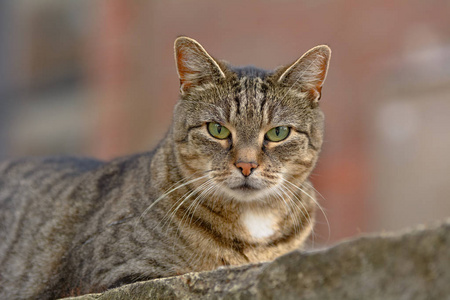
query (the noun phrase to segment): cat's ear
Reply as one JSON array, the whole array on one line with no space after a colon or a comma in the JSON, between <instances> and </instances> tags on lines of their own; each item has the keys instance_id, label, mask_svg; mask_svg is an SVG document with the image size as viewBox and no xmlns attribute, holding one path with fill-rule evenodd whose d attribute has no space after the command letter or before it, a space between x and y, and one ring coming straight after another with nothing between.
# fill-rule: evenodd
<instances>
[{"instance_id":1,"label":"cat's ear","mask_svg":"<svg viewBox=\"0 0 450 300\"><path fill-rule=\"evenodd\" d=\"M209 81L214 81L219 78L225 78L225 74L219 65L206 51L198 42L193 39L186 37L180 37L175 40L174 46L175 50L175 58L178 74L180 81L180 90L183 95L191 86L197 86Z\"/></svg>"},{"instance_id":2,"label":"cat's ear","mask_svg":"<svg viewBox=\"0 0 450 300\"><path fill-rule=\"evenodd\" d=\"M325 45L317 46L311 49L291 65L286 68L281 70L281 74L278 78L278 82L290 88L294 88L302 92L306 92L310 98L312 102L316 102L320 99L322 87L325 81L331 54L331 49Z\"/></svg>"}]
</instances>

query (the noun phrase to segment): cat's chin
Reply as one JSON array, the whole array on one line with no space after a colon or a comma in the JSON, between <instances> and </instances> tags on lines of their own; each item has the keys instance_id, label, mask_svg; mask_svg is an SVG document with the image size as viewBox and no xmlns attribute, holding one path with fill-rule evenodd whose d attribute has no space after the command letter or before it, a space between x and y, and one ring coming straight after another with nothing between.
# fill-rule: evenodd
<instances>
[{"instance_id":1,"label":"cat's chin","mask_svg":"<svg viewBox=\"0 0 450 300\"><path fill-rule=\"evenodd\" d=\"M247 192L253 192L260 191L260 189L253 186L247 183L243 183L243 184L232 189L236 191Z\"/></svg>"},{"instance_id":2,"label":"cat's chin","mask_svg":"<svg viewBox=\"0 0 450 300\"><path fill-rule=\"evenodd\" d=\"M225 194L230 198L236 201L242 202L246 202L261 201L268 197L269 193L267 189L261 189L255 188L245 184L242 185L234 188L225 188L224 193Z\"/></svg>"}]
</instances>

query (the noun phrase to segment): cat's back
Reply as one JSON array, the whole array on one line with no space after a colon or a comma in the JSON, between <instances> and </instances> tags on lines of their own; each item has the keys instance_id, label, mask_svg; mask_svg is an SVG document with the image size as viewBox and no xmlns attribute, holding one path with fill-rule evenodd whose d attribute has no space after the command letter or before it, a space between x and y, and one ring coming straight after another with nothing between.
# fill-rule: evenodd
<instances>
[{"instance_id":1,"label":"cat's back","mask_svg":"<svg viewBox=\"0 0 450 300\"><path fill-rule=\"evenodd\" d=\"M97 168L103 164L98 160L66 157L59 157L57 158L25 158L0 162L0 240L4 241L0 246L0 260L5 256L4 250L8 245L7 241L11 239L14 235L14 231L27 226L34 226L39 224L41 220L46 219L54 210L54 205L62 201L62 194L66 192L80 180L82 174Z\"/></svg>"},{"instance_id":2,"label":"cat's back","mask_svg":"<svg viewBox=\"0 0 450 300\"><path fill-rule=\"evenodd\" d=\"M55 298L82 268L73 269L82 245L86 246L89 237L98 234L113 220L122 218L123 210L128 214L130 209L140 209L135 207L128 209L131 202L126 199L134 199L144 194L152 195L151 182L149 175L149 170L153 157L153 152L119 158L108 163L92 159L63 157L21 159L0 163L0 299L33 299L37 296L45 298ZM144 205L142 201L133 201L135 206ZM88 259L93 253L86 250Z\"/></svg>"},{"instance_id":3,"label":"cat's back","mask_svg":"<svg viewBox=\"0 0 450 300\"><path fill-rule=\"evenodd\" d=\"M96 160L78 158L60 157L58 158L31 158L5 161L0 163L0 281L0 295L14 295L13 291L2 290L14 286L11 281L33 272L34 269L51 272L51 266L42 267L53 259L63 255L63 242L56 233L56 228L62 232L70 229L64 226L64 218L77 214L73 210L78 209L75 202L73 206L68 199L74 188L83 180L83 176L101 167L104 163ZM37 282L31 281L27 284L31 291Z\"/></svg>"},{"instance_id":4,"label":"cat's back","mask_svg":"<svg viewBox=\"0 0 450 300\"><path fill-rule=\"evenodd\" d=\"M60 156L62 157L38 157L24 158L0 161L0 183L3 187L14 184L30 182L45 178L49 178L49 176L54 179L59 178L64 175L71 176L77 175L94 169L104 164L104 162L97 160L88 158Z\"/></svg>"},{"instance_id":5,"label":"cat's back","mask_svg":"<svg viewBox=\"0 0 450 300\"><path fill-rule=\"evenodd\" d=\"M0 162L0 214L22 203L32 201L33 198L39 198L41 203L51 200L51 196L57 190L65 187L69 184L74 184L81 175L98 168L105 163L97 160L72 157L50 157L46 158L25 158ZM44 194L50 196L44 198Z\"/></svg>"}]
</instances>

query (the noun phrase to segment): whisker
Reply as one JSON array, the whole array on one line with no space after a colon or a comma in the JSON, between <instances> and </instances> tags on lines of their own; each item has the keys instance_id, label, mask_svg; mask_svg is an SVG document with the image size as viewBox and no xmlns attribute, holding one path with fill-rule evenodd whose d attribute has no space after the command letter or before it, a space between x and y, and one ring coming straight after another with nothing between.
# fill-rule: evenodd
<instances>
[{"instance_id":1,"label":"whisker","mask_svg":"<svg viewBox=\"0 0 450 300\"><path fill-rule=\"evenodd\" d=\"M315 198L306 192L305 190L298 186L288 180L281 177L282 180L289 184L293 187L297 189L310 198L317 206L320 210L324 216L325 220L326 220L329 234L329 239L331 235L331 230L330 226L329 221L323 208L322 207Z\"/></svg>"},{"instance_id":2,"label":"whisker","mask_svg":"<svg viewBox=\"0 0 450 300\"><path fill-rule=\"evenodd\" d=\"M297 197L297 196L288 186L284 185L283 185L286 189L293 197L292 199L292 197L288 195L291 200L293 205L294 205L301 211L302 215L307 221L311 226L312 233L314 236L314 230L312 217L311 216L307 209L302 200ZM300 208L298 204L298 202L301 206ZM298 222L302 224L304 223L302 222Z\"/></svg>"},{"instance_id":3,"label":"whisker","mask_svg":"<svg viewBox=\"0 0 450 300\"><path fill-rule=\"evenodd\" d=\"M146 209L144 211L136 221L135 227L139 221L140 222L145 214L147 214L150 209L156 205L160 201L168 195L177 190L183 187L192 183L203 179L209 176L209 174L205 174L207 175L204 175L184 183L166 192L159 197Z\"/></svg>"},{"instance_id":4,"label":"whisker","mask_svg":"<svg viewBox=\"0 0 450 300\"><path fill-rule=\"evenodd\" d=\"M175 216L175 214L185 201L186 201L193 195L198 192L198 190L202 189L204 185L207 185L209 180L202 184L198 187L191 191L181 202L170 215L171 217ZM178 226L177 230L177 234L179 234L180 228L180 226ZM183 216L184 218L184 215Z\"/></svg>"},{"instance_id":5,"label":"whisker","mask_svg":"<svg viewBox=\"0 0 450 300\"><path fill-rule=\"evenodd\" d=\"M197 204L194 208L193 212L192 212L189 224L189 226L191 225L193 217L195 214L195 212L196 210L203 200L204 200L211 194L211 190L215 190L213 189L217 187L211 182L210 186L208 187L198 196L199 200Z\"/></svg>"},{"instance_id":6,"label":"whisker","mask_svg":"<svg viewBox=\"0 0 450 300\"><path fill-rule=\"evenodd\" d=\"M183 225L184 218L190 214L191 216L191 222L197 206L198 206L203 199L202 197L206 190L207 190L211 187L212 183L212 179L209 179L209 180L200 186L199 186L198 190L202 190L199 195L196 196L196 197L188 207L185 212L180 222L180 229ZM192 215L190 212L193 208Z\"/></svg>"},{"instance_id":7,"label":"whisker","mask_svg":"<svg viewBox=\"0 0 450 300\"><path fill-rule=\"evenodd\" d=\"M194 209L193 214L191 214L191 219L190 223L191 225L193 215L195 214L195 211L201 203L207 197L211 195L214 196L219 189L219 186L211 182L211 183L210 187L206 188L199 196L199 200L195 208ZM197 252L193 253L189 259L190 262L195 265L203 257L203 253L207 250L204 248L199 252ZM219 253L217 253L216 257L218 257ZM197 223L197 220L193 221ZM214 207L214 203L213 201L213 205Z\"/></svg>"},{"instance_id":8,"label":"whisker","mask_svg":"<svg viewBox=\"0 0 450 300\"><path fill-rule=\"evenodd\" d=\"M179 204L175 210L171 211L170 210L170 214L168 217L166 222L173 218L178 210L183 204L186 201L194 194L196 193L203 188L203 187L208 185L213 180L211 179L210 179L205 182L199 186L194 189L193 191L189 191L183 195L183 197L176 202L177 203L172 206L173 208L178 202ZM196 197L193 202L189 205L188 209L184 212L183 216L178 224L177 228L176 235L179 235L183 225L182 224L185 216L187 215L190 208L196 201L198 197ZM172 250L175 251L175 245L174 243ZM166 234L167 236L167 232L169 229L169 227L167 227ZM165 224L162 225L165 226Z\"/></svg>"},{"instance_id":9,"label":"whisker","mask_svg":"<svg viewBox=\"0 0 450 300\"><path fill-rule=\"evenodd\" d=\"M306 181L305 180L302 184L302 185L306 185L307 187L311 188L325 201L326 201L325 197L311 184Z\"/></svg>"},{"instance_id":10,"label":"whisker","mask_svg":"<svg viewBox=\"0 0 450 300\"><path fill-rule=\"evenodd\" d=\"M271 186L270 188L269 186L269 190L273 191L276 195L274 195L277 200L282 201L283 201L285 205L286 215L289 215L293 212L291 207L288 204L284 198L280 193L280 189L279 187L275 187ZM287 219L286 218L284 221L285 225L287 221ZM281 193L285 194L284 193L284 192L281 188ZM289 211L288 209L289 207Z\"/></svg>"},{"instance_id":11,"label":"whisker","mask_svg":"<svg viewBox=\"0 0 450 300\"><path fill-rule=\"evenodd\" d=\"M298 198L296 194L287 186L284 187L291 193L291 194L294 198L294 199L289 196L293 204L294 205L300 210L303 216L311 226L311 231L313 243L314 245L315 239L315 232L313 224L312 218L305 206L302 200ZM301 209L296 202L298 202L302 207ZM305 214L306 212L306 216Z\"/></svg>"},{"instance_id":12,"label":"whisker","mask_svg":"<svg viewBox=\"0 0 450 300\"><path fill-rule=\"evenodd\" d=\"M162 222L164 221L163 225L162 223L162 228L166 227L165 226L174 215L176 212L176 210L173 210L176 206L184 201L191 192L191 190L189 190L185 193L177 200L175 202L168 210L161 220L158 225ZM166 229L166 233L167 235L167 231Z\"/></svg>"},{"instance_id":13,"label":"whisker","mask_svg":"<svg viewBox=\"0 0 450 300\"><path fill-rule=\"evenodd\" d=\"M170 212L174 206L178 204L180 200L184 198L190 191L189 189L188 191L179 198L169 209L163 217L161 221L158 223L161 223L166 217ZM198 173L198 171L187 178L184 178L180 180L174 184L169 188L169 191L179 184L181 182L193 177L194 175Z\"/></svg>"}]
</instances>

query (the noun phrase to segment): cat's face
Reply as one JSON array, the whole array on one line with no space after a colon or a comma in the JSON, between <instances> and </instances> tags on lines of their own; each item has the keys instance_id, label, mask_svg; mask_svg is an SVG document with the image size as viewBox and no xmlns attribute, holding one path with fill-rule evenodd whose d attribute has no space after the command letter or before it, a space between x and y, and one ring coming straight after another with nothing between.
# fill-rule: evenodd
<instances>
[{"instance_id":1,"label":"cat's face","mask_svg":"<svg viewBox=\"0 0 450 300\"><path fill-rule=\"evenodd\" d=\"M323 131L323 115L318 106L320 90L325 78L330 52L327 46L315 47L292 65L274 72L268 72L251 67L241 68L234 68L212 59L196 41L186 38L179 38L175 45L177 64L181 85L181 98L175 110L173 130L179 162L186 177L193 180L203 177L195 183L198 192L205 195L215 194L242 201L262 200L269 197L281 197L305 180L314 166L321 148Z\"/></svg>"}]
</instances>

